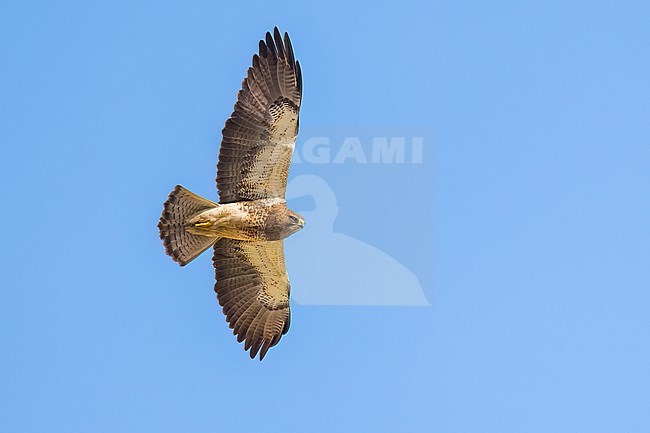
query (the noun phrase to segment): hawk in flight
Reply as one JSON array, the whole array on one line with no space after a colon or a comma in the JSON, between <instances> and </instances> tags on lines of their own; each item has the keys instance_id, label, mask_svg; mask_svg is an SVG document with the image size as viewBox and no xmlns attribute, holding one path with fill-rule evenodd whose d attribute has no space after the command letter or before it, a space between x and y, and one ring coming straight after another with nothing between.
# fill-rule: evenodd
<instances>
[{"instance_id":1,"label":"hawk in flight","mask_svg":"<svg viewBox=\"0 0 650 433\"><path fill-rule=\"evenodd\" d=\"M215 292L228 322L239 342L245 341L244 350L250 350L250 357L263 359L269 349L277 344L290 327L290 286L284 259L283 239L303 228L305 219L286 207L285 194L289 167L297 136L302 92L301 65L296 61L288 34L281 35L276 26L273 35L269 32L259 44L259 53L254 55L231 115L223 127L216 181L220 199L217 203L201 197L177 184L165 203L158 227L167 254L182 267L209 248L214 247L213 261L216 279Z\"/></svg>"}]
</instances>

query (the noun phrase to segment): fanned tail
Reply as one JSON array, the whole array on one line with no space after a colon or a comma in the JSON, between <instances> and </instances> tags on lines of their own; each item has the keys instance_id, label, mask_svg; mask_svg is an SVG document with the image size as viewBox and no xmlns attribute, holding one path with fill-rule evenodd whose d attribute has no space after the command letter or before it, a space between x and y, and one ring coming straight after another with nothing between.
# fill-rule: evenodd
<instances>
[{"instance_id":1,"label":"fanned tail","mask_svg":"<svg viewBox=\"0 0 650 433\"><path fill-rule=\"evenodd\" d=\"M169 195L168 199L164 204L164 208L158 226L161 238L167 254L181 266L185 266L214 244L220 238L192 234L187 231L187 221L193 216L208 209L214 208L219 205L197 195L178 184Z\"/></svg>"}]
</instances>

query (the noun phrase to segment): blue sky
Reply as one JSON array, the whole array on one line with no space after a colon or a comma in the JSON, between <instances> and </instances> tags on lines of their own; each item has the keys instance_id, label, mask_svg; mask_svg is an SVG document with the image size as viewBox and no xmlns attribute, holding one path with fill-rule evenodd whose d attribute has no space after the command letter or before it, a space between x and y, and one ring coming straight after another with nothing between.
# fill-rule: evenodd
<instances>
[{"instance_id":1,"label":"blue sky","mask_svg":"<svg viewBox=\"0 0 650 433\"><path fill-rule=\"evenodd\" d=\"M348 1L314 5L303 2L23 2L0 3L0 179L3 185L0 314L0 422L3 432L270 432L393 431L463 433L647 432L650 425L650 145L650 4L641 1L511 2L398 2L373 6ZM303 131L358 131L426 136L422 164L296 164L291 175L315 175L325 179L337 197L338 216L333 230L384 252L415 274L431 307L293 305L292 329L262 363L249 360L228 329L212 292L213 276L209 254L181 270L165 256L155 228L165 196L177 182L209 198L217 198L213 183L220 133L259 38L276 25L290 33L304 72ZM298 237L286 243L291 279L304 281L314 267L327 268L317 244L302 248ZM344 285L351 268L331 271ZM299 198L296 206L314 206Z\"/></svg>"}]
</instances>

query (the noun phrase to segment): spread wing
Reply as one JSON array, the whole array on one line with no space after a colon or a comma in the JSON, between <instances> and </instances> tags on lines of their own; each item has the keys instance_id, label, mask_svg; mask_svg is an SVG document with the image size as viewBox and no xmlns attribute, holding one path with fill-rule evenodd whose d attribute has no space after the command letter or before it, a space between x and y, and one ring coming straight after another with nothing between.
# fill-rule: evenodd
<instances>
[{"instance_id":1,"label":"spread wing","mask_svg":"<svg viewBox=\"0 0 650 433\"><path fill-rule=\"evenodd\" d=\"M298 130L300 108L302 93L302 80L300 66L295 59L289 36L285 32L283 40L276 26L273 36L267 32L265 40L260 41L258 54L253 55L253 64L243 82L232 114L225 124L218 162L217 183L221 203L268 198L284 197L290 163Z\"/></svg>"},{"instance_id":2,"label":"spread wing","mask_svg":"<svg viewBox=\"0 0 650 433\"><path fill-rule=\"evenodd\" d=\"M245 341L245 350L250 350L250 356L254 359L259 350L261 361L270 347L275 346L289 329L290 319L289 297L290 286L286 270L283 245L283 241L250 242L224 238L215 243L213 260L215 268L216 279L215 292L231 329L237 337L238 342Z\"/></svg>"}]
</instances>

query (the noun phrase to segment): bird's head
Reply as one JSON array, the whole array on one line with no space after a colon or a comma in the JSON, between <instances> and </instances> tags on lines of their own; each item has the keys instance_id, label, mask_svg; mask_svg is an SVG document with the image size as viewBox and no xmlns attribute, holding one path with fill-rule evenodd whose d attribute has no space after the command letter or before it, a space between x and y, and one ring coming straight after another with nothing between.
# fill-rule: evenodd
<instances>
[{"instance_id":1,"label":"bird's head","mask_svg":"<svg viewBox=\"0 0 650 433\"><path fill-rule=\"evenodd\" d=\"M266 222L265 232L267 240L280 240L285 238L300 230L304 227L305 221L303 217L287 208L284 204L278 204L269 213Z\"/></svg>"},{"instance_id":2,"label":"bird's head","mask_svg":"<svg viewBox=\"0 0 650 433\"><path fill-rule=\"evenodd\" d=\"M287 209L288 210L283 231L283 235L286 237L302 229L305 225L305 221L303 217L299 214L291 210Z\"/></svg>"}]
</instances>

